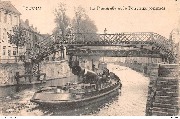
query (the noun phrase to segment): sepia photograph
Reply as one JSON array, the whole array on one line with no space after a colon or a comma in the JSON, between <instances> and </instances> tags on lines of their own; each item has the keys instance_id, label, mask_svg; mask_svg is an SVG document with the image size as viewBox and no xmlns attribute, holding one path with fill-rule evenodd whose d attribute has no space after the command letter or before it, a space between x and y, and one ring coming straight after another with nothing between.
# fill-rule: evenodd
<instances>
[{"instance_id":1,"label":"sepia photograph","mask_svg":"<svg viewBox=\"0 0 180 119\"><path fill-rule=\"evenodd\" d=\"M89 0L0 0L0 116L172 116L180 116L180 87L179 83L180 73L179 64L180 54L180 0Z\"/></svg>"}]
</instances>

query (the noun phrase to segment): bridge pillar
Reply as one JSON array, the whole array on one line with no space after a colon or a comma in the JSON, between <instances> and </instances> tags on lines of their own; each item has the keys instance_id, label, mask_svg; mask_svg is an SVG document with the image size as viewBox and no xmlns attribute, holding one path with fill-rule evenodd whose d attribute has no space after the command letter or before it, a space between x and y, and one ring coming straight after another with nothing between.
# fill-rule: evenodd
<instances>
[{"instance_id":1,"label":"bridge pillar","mask_svg":"<svg viewBox=\"0 0 180 119\"><path fill-rule=\"evenodd\" d=\"M152 110L149 114L145 114L148 115L165 116L173 116L177 115L179 111L178 107L179 87L179 79L178 75L179 71L179 65L177 64L161 64L160 63L158 72L158 76L157 78L154 87L153 85L153 90L151 93L151 101L152 99L151 110Z\"/></svg>"}]
</instances>

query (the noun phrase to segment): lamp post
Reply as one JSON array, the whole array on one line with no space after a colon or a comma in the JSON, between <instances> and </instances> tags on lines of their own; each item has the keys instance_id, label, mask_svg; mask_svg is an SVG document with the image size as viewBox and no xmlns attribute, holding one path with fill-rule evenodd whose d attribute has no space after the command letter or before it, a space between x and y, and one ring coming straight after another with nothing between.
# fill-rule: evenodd
<instances>
[{"instance_id":1,"label":"lamp post","mask_svg":"<svg viewBox=\"0 0 180 119\"><path fill-rule=\"evenodd\" d=\"M104 34L107 34L107 29L105 27L104 32Z\"/></svg>"}]
</instances>

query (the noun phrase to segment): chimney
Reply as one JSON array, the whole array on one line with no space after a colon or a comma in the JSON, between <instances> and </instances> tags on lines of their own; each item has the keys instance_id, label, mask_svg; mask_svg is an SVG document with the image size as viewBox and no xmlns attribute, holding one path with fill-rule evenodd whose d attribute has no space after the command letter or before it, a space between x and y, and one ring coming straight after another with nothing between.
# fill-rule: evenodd
<instances>
[{"instance_id":1,"label":"chimney","mask_svg":"<svg viewBox=\"0 0 180 119\"><path fill-rule=\"evenodd\" d=\"M37 27L35 27L35 31L37 32Z\"/></svg>"},{"instance_id":2,"label":"chimney","mask_svg":"<svg viewBox=\"0 0 180 119\"><path fill-rule=\"evenodd\" d=\"M29 20L27 18L25 21L25 24L29 26Z\"/></svg>"}]
</instances>

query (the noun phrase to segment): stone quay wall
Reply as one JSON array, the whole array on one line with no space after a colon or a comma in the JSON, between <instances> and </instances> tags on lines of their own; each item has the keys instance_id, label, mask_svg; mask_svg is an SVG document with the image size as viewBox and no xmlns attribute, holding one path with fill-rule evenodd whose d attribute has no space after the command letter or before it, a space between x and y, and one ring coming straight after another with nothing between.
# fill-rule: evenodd
<instances>
[{"instance_id":1,"label":"stone quay wall","mask_svg":"<svg viewBox=\"0 0 180 119\"><path fill-rule=\"evenodd\" d=\"M146 109L146 115L149 116L176 116L179 112L179 65L177 64L158 64L160 65L155 65L152 67L150 67L154 69L154 72L158 72L157 75L151 76L150 75L150 80L148 94ZM152 74L151 72L150 74Z\"/></svg>"},{"instance_id":2,"label":"stone quay wall","mask_svg":"<svg viewBox=\"0 0 180 119\"><path fill-rule=\"evenodd\" d=\"M64 77L68 77L70 74L70 69L68 65L68 62L64 60L63 61L59 61L47 62L42 63L40 67L41 67L40 69L42 73L46 73L46 77L47 81L49 79L61 78Z\"/></svg>"},{"instance_id":3,"label":"stone quay wall","mask_svg":"<svg viewBox=\"0 0 180 119\"><path fill-rule=\"evenodd\" d=\"M149 84L148 87L148 94L146 106L146 116L151 116L152 114L152 110L154 101L154 97L156 90L156 83L158 75L159 65L160 64L152 64L148 66L147 69L146 76L147 74L150 78Z\"/></svg>"},{"instance_id":4,"label":"stone quay wall","mask_svg":"<svg viewBox=\"0 0 180 119\"><path fill-rule=\"evenodd\" d=\"M16 82L14 78L16 72L20 72L18 73L23 74L25 73L24 66L21 62L21 64L19 63L20 64L16 63L7 63L3 64L0 64L0 85L9 85L16 84Z\"/></svg>"},{"instance_id":5,"label":"stone quay wall","mask_svg":"<svg viewBox=\"0 0 180 119\"><path fill-rule=\"evenodd\" d=\"M46 80L58 78L68 77L70 75L70 71L67 60L66 62L65 60L62 61L58 61L42 62L40 65L41 74L42 73L46 73ZM0 64L0 84L1 86L6 85L13 85L17 83L15 79L14 78L16 72L19 72L20 76L21 75L25 74L25 69L23 63L8 63L4 64ZM24 83L29 83L29 80L24 80L26 79L22 78L19 80ZM36 79L35 76L32 81L32 82L37 80Z\"/></svg>"},{"instance_id":6,"label":"stone quay wall","mask_svg":"<svg viewBox=\"0 0 180 119\"><path fill-rule=\"evenodd\" d=\"M142 73L150 78L148 89L148 93L146 107L146 116L174 116L178 115L179 111L179 93L180 95L179 89L180 91L179 82L179 65L177 64L160 64L162 63L154 64L150 64L134 63L129 63L127 64L120 64L131 68L136 71Z\"/></svg>"}]
</instances>

